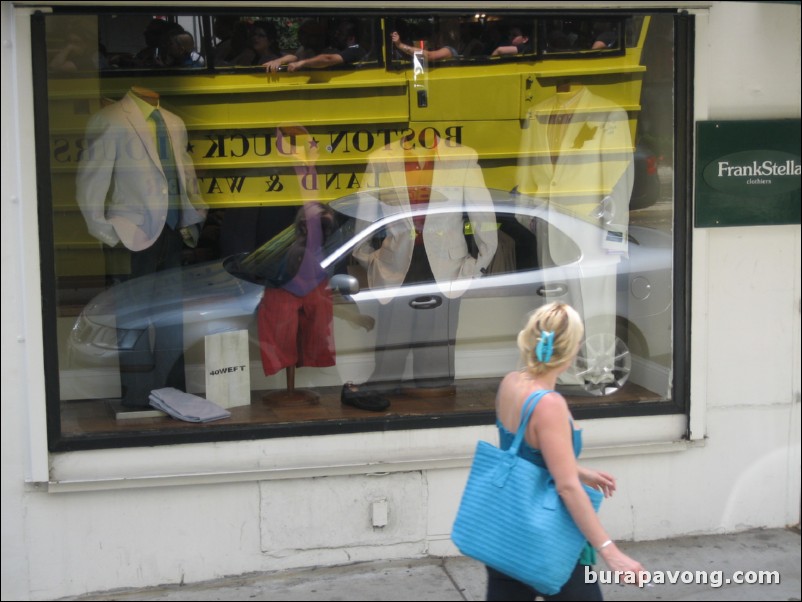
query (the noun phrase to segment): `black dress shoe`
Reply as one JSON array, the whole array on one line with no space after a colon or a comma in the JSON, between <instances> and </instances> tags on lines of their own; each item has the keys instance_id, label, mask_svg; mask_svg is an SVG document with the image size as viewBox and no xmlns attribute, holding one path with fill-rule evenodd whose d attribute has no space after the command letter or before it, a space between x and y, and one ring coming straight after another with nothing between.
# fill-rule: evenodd
<instances>
[{"instance_id":1,"label":"black dress shoe","mask_svg":"<svg viewBox=\"0 0 802 602\"><path fill-rule=\"evenodd\" d=\"M386 410L390 405L390 401L386 398L374 392L360 390L358 386L350 382L346 382L343 386L341 394L341 402L346 405L350 405L363 410L380 412Z\"/></svg>"}]
</instances>

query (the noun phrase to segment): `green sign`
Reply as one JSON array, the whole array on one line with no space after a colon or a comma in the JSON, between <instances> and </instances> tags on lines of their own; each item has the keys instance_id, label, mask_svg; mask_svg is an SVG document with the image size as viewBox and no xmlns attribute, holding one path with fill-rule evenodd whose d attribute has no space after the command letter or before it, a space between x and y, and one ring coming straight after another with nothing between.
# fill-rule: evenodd
<instances>
[{"instance_id":1,"label":"green sign","mask_svg":"<svg viewBox=\"0 0 802 602\"><path fill-rule=\"evenodd\" d=\"M800 224L802 168L800 157L800 119L781 120L697 122L697 129L695 225L699 227L712 227L756 225Z\"/></svg>"}]
</instances>

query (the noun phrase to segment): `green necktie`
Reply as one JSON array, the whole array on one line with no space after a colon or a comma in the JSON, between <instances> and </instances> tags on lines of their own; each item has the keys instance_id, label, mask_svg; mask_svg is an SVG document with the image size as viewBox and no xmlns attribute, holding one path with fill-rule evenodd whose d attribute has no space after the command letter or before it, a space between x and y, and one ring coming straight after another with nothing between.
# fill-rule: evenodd
<instances>
[{"instance_id":1,"label":"green necktie","mask_svg":"<svg viewBox=\"0 0 802 602\"><path fill-rule=\"evenodd\" d=\"M156 135L158 151L162 167L168 183L168 210L166 223L171 229L175 229L179 221L180 213L180 193L178 175L173 152L166 124L159 110L155 108L150 115L156 125Z\"/></svg>"}]
</instances>

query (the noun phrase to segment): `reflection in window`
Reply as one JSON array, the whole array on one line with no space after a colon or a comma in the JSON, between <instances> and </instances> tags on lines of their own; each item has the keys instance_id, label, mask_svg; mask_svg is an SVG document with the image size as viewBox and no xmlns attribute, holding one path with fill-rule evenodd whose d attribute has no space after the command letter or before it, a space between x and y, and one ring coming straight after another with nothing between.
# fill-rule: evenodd
<instances>
[{"instance_id":1,"label":"reflection in window","mask_svg":"<svg viewBox=\"0 0 802 602\"><path fill-rule=\"evenodd\" d=\"M199 17L191 15L176 15L153 17L145 15L121 15L115 14L92 17L98 34L104 58L101 67L104 71L151 70L197 68L205 67L207 58L202 47L203 37Z\"/></svg>"},{"instance_id":2,"label":"reflection in window","mask_svg":"<svg viewBox=\"0 0 802 602\"><path fill-rule=\"evenodd\" d=\"M569 18L549 19L542 20L541 25L546 53L576 53L588 51L617 50L622 47L622 21L617 19L599 18L573 17Z\"/></svg>"},{"instance_id":3,"label":"reflection in window","mask_svg":"<svg viewBox=\"0 0 802 602\"><path fill-rule=\"evenodd\" d=\"M396 18L390 22L391 60L403 63L411 61L410 57L417 53L423 56L427 62L465 62L492 57L526 56L535 53L535 42L534 21L531 16L504 16L481 14L470 14L457 17L447 16L437 16L426 18Z\"/></svg>"},{"instance_id":4,"label":"reflection in window","mask_svg":"<svg viewBox=\"0 0 802 602\"><path fill-rule=\"evenodd\" d=\"M298 15L288 16L260 15L254 16L221 15L213 19L213 51L216 66L221 68L270 65L272 71L285 70L353 67L364 64L376 64L381 54L380 44L376 43L376 20L368 18L344 18L314 17Z\"/></svg>"},{"instance_id":5,"label":"reflection in window","mask_svg":"<svg viewBox=\"0 0 802 602\"><path fill-rule=\"evenodd\" d=\"M560 297L583 311L590 338L611 344L585 358L590 368L575 372L565 391L579 391L585 407L672 403L674 304L672 159L675 155L673 15L600 18L596 15L419 13L311 15L268 11L220 15L172 13L156 18L142 13L84 14L46 14L47 84L49 143L51 198L40 200L53 214L53 238L42 245L53 265L56 345L58 393L47 409L57 425L53 447L112 445L122 431L151 443L175 443L199 428L164 417L145 423L127 417L132 408L148 409L152 389L169 387L204 395L208 335L244 331L249 344L250 404L230 408L232 416L205 427L204 437L288 435L297 424L333 433L344 421L368 430L401 417L436 415L445 421L488 420L497 379L517 364L514 338L525 316L544 300ZM331 335L287 338L300 355L276 374L265 372L259 322L264 291L291 283L301 270L332 288ZM372 413L339 403L344 382L367 383L374 373L392 385L390 413ZM330 208L335 219L313 254L299 242L297 216L314 202ZM291 369L298 384L317 393L319 406L270 405L269 393L286 390ZM444 392L442 401L423 406L409 382L419 380ZM487 405L471 405L461 391L486 386ZM430 349L437 358L408 363L408 350ZM366 216L371 197L381 199L381 212ZM417 57L419 66L443 65L416 76L411 66ZM302 63L334 54L336 64ZM291 256L309 269L288 269ZM412 265L431 269L409 276ZM269 323L276 306L260 316ZM277 67L266 76L265 61Z\"/></svg>"}]
</instances>

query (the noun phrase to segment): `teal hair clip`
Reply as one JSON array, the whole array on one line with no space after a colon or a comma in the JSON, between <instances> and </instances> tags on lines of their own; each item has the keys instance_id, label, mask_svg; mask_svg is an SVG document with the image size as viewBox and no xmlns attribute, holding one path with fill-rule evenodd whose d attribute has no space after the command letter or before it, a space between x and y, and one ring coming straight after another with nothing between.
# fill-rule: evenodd
<instances>
[{"instance_id":1,"label":"teal hair clip","mask_svg":"<svg viewBox=\"0 0 802 602\"><path fill-rule=\"evenodd\" d=\"M553 353L554 331L541 331L541 337L540 337L536 347L536 356L539 362L546 363L551 360Z\"/></svg>"}]
</instances>

